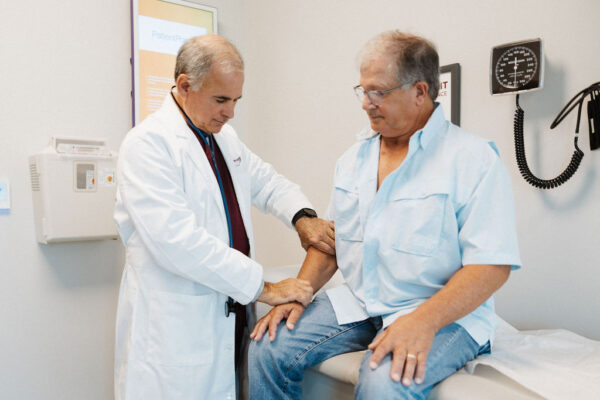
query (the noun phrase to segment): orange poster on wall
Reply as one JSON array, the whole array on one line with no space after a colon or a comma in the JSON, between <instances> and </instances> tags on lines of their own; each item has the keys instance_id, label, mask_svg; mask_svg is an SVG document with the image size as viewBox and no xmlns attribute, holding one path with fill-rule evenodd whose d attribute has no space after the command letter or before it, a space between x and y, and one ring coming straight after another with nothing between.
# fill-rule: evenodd
<instances>
[{"instance_id":1,"label":"orange poster on wall","mask_svg":"<svg viewBox=\"0 0 600 400\"><path fill-rule=\"evenodd\" d=\"M207 34L216 33L216 9L187 1L177 0L132 0L132 30L133 44L132 48L133 98L133 126L158 109L174 83L173 74L177 52L181 45L189 38Z\"/></svg>"}]
</instances>

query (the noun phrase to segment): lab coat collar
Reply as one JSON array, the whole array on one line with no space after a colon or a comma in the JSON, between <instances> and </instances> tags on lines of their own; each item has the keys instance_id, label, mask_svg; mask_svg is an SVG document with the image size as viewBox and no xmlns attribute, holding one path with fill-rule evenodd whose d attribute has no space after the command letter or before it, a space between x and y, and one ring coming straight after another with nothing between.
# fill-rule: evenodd
<instances>
[{"instance_id":1,"label":"lab coat collar","mask_svg":"<svg viewBox=\"0 0 600 400\"><path fill-rule=\"evenodd\" d=\"M168 125L165 128L172 132L176 136L186 141L185 149L190 159L197 168L202 171L210 171L210 173L202 173L201 175L204 179L210 190L216 203L220 205L221 212L224 222L226 217L222 202L219 185L211 166L202 147L195 134L187 124L172 96L169 93L166 97L159 111L161 119Z\"/></svg>"},{"instance_id":2,"label":"lab coat collar","mask_svg":"<svg viewBox=\"0 0 600 400\"><path fill-rule=\"evenodd\" d=\"M171 126L167 127L173 130L176 136L184 138L189 138L194 137L194 134L188 126L183 116L180 112L178 107L170 93L165 97L165 98L158 113L160 113L165 115Z\"/></svg>"},{"instance_id":3,"label":"lab coat collar","mask_svg":"<svg viewBox=\"0 0 600 400\"><path fill-rule=\"evenodd\" d=\"M188 143L187 145L188 153L194 164L201 170L213 170L207 158L202 147L191 128L188 125L184 117L181 113L171 94L166 96L160 111L163 112L165 116L165 121L168 121L169 127L166 129L172 129L175 135L180 138L185 139ZM203 174L207 179L209 184L218 188L218 183L212 174Z\"/></svg>"},{"instance_id":4,"label":"lab coat collar","mask_svg":"<svg viewBox=\"0 0 600 400\"><path fill-rule=\"evenodd\" d=\"M187 151L193 163L201 170L211 172L202 174L208 185L215 201L219 206L223 221L226 221L225 211L218 182L212 170L212 168L200 143L182 115L173 97L169 94L163 104L162 108L167 115L172 127L175 131L175 135L188 141L187 147ZM246 198L246 193L243 189L240 181L241 171L243 168L242 155L239 148L226 132L232 128L226 123L222 128L221 132L217 134L212 134L224 158L233 183L234 188L240 208L242 219L250 242L251 254L255 253L251 225L251 220L250 209L241 205L245 204L249 204L252 199Z\"/></svg>"}]
</instances>

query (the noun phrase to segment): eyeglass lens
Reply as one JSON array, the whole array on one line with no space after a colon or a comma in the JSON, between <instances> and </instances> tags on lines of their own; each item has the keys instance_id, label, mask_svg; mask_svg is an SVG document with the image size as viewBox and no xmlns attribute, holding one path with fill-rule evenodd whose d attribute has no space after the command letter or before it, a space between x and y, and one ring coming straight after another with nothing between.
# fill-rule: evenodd
<instances>
[{"instance_id":1,"label":"eyeglass lens","mask_svg":"<svg viewBox=\"0 0 600 400\"><path fill-rule=\"evenodd\" d=\"M359 101L362 103L364 102L365 96L367 96L369 100L369 102L376 106L380 105L381 104L382 96L380 92L378 91L365 91L363 87L362 86L358 86L354 88L355 93Z\"/></svg>"}]
</instances>

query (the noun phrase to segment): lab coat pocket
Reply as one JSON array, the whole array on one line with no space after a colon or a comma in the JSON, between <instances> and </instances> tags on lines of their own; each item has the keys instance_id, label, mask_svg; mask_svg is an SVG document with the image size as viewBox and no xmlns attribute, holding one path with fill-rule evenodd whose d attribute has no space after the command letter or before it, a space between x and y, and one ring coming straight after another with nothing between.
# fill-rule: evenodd
<instances>
[{"instance_id":1,"label":"lab coat pocket","mask_svg":"<svg viewBox=\"0 0 600 400\"><path fill-rule=\"evenodd\" d=\"M149 322L148 357L153 361L159 364L169 366L192 366L213 363L213 336L215 304L216 298L214 294L210 294L198 296L164 292L155 292L150 295L149 302Z\"/></svg>"},{"instance_id":2,"label":"lab coat pocket","mask_svg":"<svg viewBox=\"0 0 600 400\"><path fill-rule=\"evenodd\" d=\"M393 226L392 233L394 231L392 247L397 250L407 253L423 256L431 256L439 244L441 236L447 197L447 194L439 193L431 193L420 196L410 197L400 197L392 198L389 205L391 218L390 222Z\"/></svg>"},{"instance_id":3,"label":"lab coat pocket","mask_svg":"<svg viewBox=\"0 0 600 400\"><path fill-rule=\"evenodd\" d=\"M359 204L359 198L357 189L349 182L336 182L333 195L333 204L334 206L333 215L335 227L336 238L352 241L363 241L363 234L360 221Z\"/></svg>"}]
</instances>

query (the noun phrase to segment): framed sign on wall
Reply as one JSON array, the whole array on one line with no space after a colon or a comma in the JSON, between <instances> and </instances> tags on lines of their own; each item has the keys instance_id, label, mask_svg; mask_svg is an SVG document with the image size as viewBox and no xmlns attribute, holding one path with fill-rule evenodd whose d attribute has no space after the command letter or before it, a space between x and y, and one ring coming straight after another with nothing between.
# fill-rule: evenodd
<instances>
[{"instance_id":1,"label":"framed sign on wall","mask_svg":"<svg viewBox=\"0 0 600 400\"><path fill-rule=\"evenodd\" d=\"M450 116L450 121L456 125L460 125L460 64L455 63L440 67L440 88L437 100L441 104L445 113L446 117Z\"/></svg>"},{"instance_id":2,"label":"framed sign on wall","mask_svg":"<svg viewBox=\"0 0 600 400\"><path fill-rule=\"evenodd\" d=\"M208 34L217 33L217 9L184 0L131 0L132 54L131 60L132 66L132 122L134 126L150 114L158 109L174 83L173 75L176 57L179 47L189 38Z\"/></svg>"}]
</instances>

